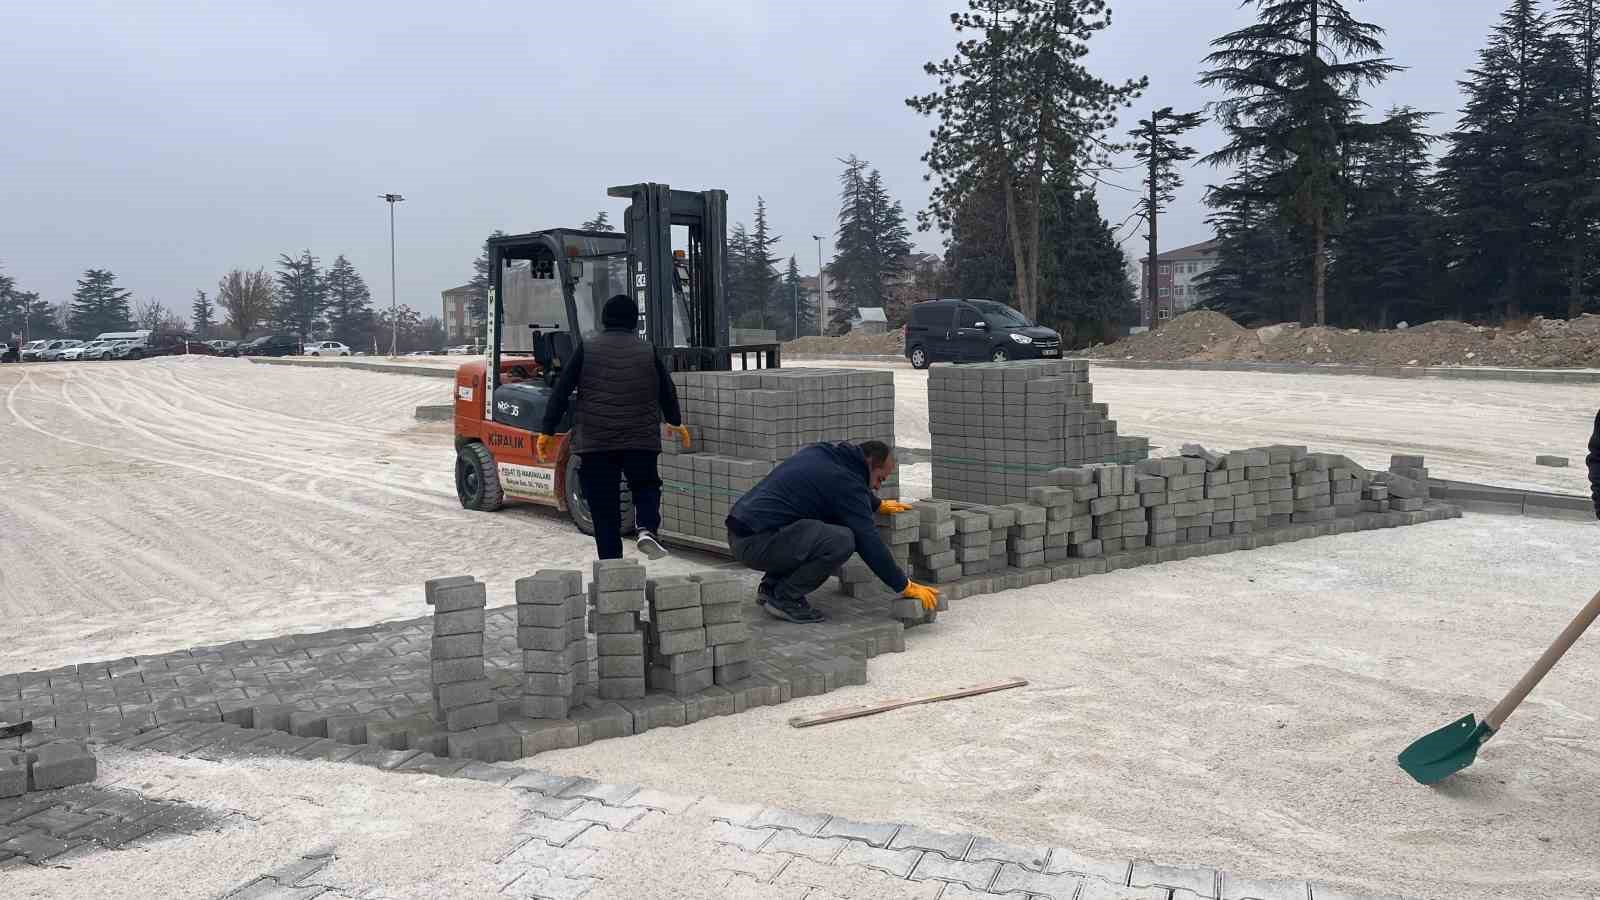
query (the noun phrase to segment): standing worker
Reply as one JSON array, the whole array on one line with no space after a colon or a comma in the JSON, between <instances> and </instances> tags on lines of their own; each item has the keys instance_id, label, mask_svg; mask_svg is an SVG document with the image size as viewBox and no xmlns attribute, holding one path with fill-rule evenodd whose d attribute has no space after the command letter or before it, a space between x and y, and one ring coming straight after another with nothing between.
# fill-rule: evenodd
<instances>
[{"instance_id":1,"label":"standing worker","mask_svg":"<svg viewBox=\"0 0 1600 900\"><path fill-rule=\"evenodd\" d=\"M909 505L875 498L874 492L895 469L891 448L876 440L858 445L847 443L809 445L788 458L734 504L726 521L730 547L736 560L764 573L757 600L771 616L803 624L826 619L806 598L854 553L858 553L879 579L897 594L916 599L929 611L937 607L938 591L908 580L879 536L873 516L908 511Z\"/></svg>"},{"instance_id":2,"label":"standing worker","mask_svg":"<svg viewBox=\"0 0 1600 900\"><path fill-rule=\"evenodd\" d=\"M621 559L620 479L626 477L636 516L638 550L654 560L668 554L654 534L660 527L661 482L657 468L663 420L687 450L692 439L683 425L675 387L654 349L637 335L638 313L633 299L621 293L606 300L601 313L603 331L582 341L564 367L550 397L535 447L541 460L552 458L557 450L555 432L566 411L573 389L577 390L573 451L580 456L578 478L592 518L599 559Z\"/></svg>"}]
</instances>

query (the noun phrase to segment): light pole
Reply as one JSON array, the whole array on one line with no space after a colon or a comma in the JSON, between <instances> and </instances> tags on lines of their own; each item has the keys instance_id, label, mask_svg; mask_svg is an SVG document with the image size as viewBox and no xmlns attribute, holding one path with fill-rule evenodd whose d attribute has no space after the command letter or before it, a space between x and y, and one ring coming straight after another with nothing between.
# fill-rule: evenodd
<instances>
[{"instance_id":1,"label":"light pole","mask_svg":"<svg viewBox=\"0 0 1600 900\"><path fill-rule=\"evenodd\" d=\"M390 357L397 355L398 318L397 307L397 296L395 270L395 240L394 209L396 203L403 202L405 198L397 193L387 193L378 195L387 202L389 206L391 231L391 324L392 328Z\"/></svg>"},{"instance_id":2,"label":"light pole","mask_svg":"<svg viewBox=\"0 0 1600 900\"><path fill-rule=\"evenodd\" d=\"M818 278L819 306L818 311L818 337L824 333L827 305L827 300L822 259L822 236L813 234L813 238L817 243L817 250L819 271Z\"/></svg>"}]
</instances>

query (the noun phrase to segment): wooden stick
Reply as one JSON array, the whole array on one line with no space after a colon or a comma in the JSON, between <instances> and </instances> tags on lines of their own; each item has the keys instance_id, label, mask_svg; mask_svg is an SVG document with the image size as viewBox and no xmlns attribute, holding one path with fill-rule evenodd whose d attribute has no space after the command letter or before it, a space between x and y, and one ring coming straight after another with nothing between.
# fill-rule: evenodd
<instances>
[{"instance_id":1,"label":"wooden stick","mask_svg":"<svg viewBox=\"0 0 1600 900\"><path fill-rule=\"evenodd\" d=\"M904 700L890 701L872 705L837 708L812 715L790 718L789 725L798 728L809 727L843 720L863 717L906 707L974 696L1028 685L1026 680L1017 677L1004 680L984 683L950 692L929 695Z\"/></svg>"}]
</instances>

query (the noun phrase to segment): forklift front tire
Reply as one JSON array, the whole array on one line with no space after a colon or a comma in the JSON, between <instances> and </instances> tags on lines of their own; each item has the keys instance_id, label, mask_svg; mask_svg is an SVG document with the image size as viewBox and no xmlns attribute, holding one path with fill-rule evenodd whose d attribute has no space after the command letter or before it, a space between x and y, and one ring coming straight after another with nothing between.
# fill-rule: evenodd
<instances>
[{"instance_id":1,"label":"forklift front tire","mask_svg":"<svg viewBox=\"0 0 1600 900\"><path fill-rule=\"evenodd\" d=\"M475 441L461 445L458 449L455 475L458 498L463 508L484 511L496 511L503 505L504 497L498 474L498 466L484 444Z\"/></svg>"}]
</instances>

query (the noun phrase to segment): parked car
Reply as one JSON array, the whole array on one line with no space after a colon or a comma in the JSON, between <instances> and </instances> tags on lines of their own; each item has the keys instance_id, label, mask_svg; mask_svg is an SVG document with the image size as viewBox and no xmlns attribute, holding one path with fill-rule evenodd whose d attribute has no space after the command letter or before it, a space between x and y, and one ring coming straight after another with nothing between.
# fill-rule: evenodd
<instances>
[{"instance_id":1,"label":"parked car","mask_svg":"<svg viewBox=\"0 0 1600 900\"><path fill-rule=\"evenodd\" d=\"M207 342L218 355L228 356L237 355L236 350L240 342L223 339L215 339Z\"/></svg>"},{"instance_id":2,"label":"parked car","mask_svg":"<svg viewBox=\"0 0 1600 900\"><path fill-rule=\"evenodd\" d=\"M71 361L96 358L89 353L100 350L111 342L97 339L63 350L60 359Z\"/></svg>"},{"instance_id":3,"label":"parked car","mask_svg":"<svg viewBox=\"0 0 1600 900\"><path fill-rule=\"evenodd\" d=\"M50 344L50 340L33 340L23 344L20 349L20 361L34 361L38 359L38 354Z\"/></svg>"},{"instance_id":4,"label":"parked car","mask_svg":"<svg viewBox=\"0 0 1600 900\"><path fill-rule=\"evenodd\" d=\"M301 355L301 346L299 341L294 335L279 335L263 336L241 344L238 348L238 356L282 356Z\"/></svg>"},{"instance_id":5,"label":"parked car","mask_svg":"<svg viewBox=\"0 0 1600 900\"><path fill-rule=\"evenodd\" d=\"M18 362L20 358L20 352L8 343L0 343L0 363Z\"/></svg>"},{"instance_id":6,"label":"parked car","mask_svg":"<svg viewBox=\"0 0 1600 900\"><path fill-rule=\"evenodd\" d=\"M51 341L38 353L36 358L42 361L60 361L67 350L82 346L83 341L68 339L59 339Z\"/></svg>"},{"instance_id":7,"label":"parked car","mask_svg":"<svg viewBox=\"0 0 1600 900\"><path fill-rule=\"evenodd\" d=\"M206 342L195 339L184 339L175 353L179 355L192 355L215 356L219 354Z\"/></svg>"},{"instance_id":8,"label":"parked car","mask_svg":"<svg viewBox=\"0 0 1600 900\"><path fill-rule=\"evenodd\" d=\"M337 341L320 341L306 344L303 353L308 356L351 356L351 349L346 345Z\"/></svg>"},{"instance_id":9,"label":"parked car","mask_svg":"<svg viewBox=\"0 0 1600 900\"><path fill-rule=\"evenodd\" d=\"M1060 334L1049 328L1037 325L1009 306L986 299L931 299L913 304L910 318L903 330L905 353L915 369L925 369L933 362L1002 362L1013 359L1060 358Z\"/></svg>"},{"instance_id":10,"label":"parked car","mask_svg":"<svg viewBox=\"0 0 1600 900\"><path fill-rule=\"evenodd\" d=\"M474 345L469 344L448 348L446 352L449 355L474 355L484 352Z\"/></svg>"},{"instance_id":11,"label":"parked car","mask_svg":"<svg viewBox=\"0 0 1600 900\"><path fill-rule=\"evenodd\" d=\"M130 342L125 339L108 339L93 341L85 347L79 358L85 360L103 360L117 358L117 349Z\"/></svg>"},{"instance_id":12,"label":"parked car","mask_svg":"<svg viewBox=\"0 0 1600 900\"><path fill-rule=\"evenodd\" d=\"M158 356L181 354L184 350L185 340L180 334L159 333L145 333L118 346L115 351L115 358L124 359L139 359Z\"/></svg>"}]
</instances>

